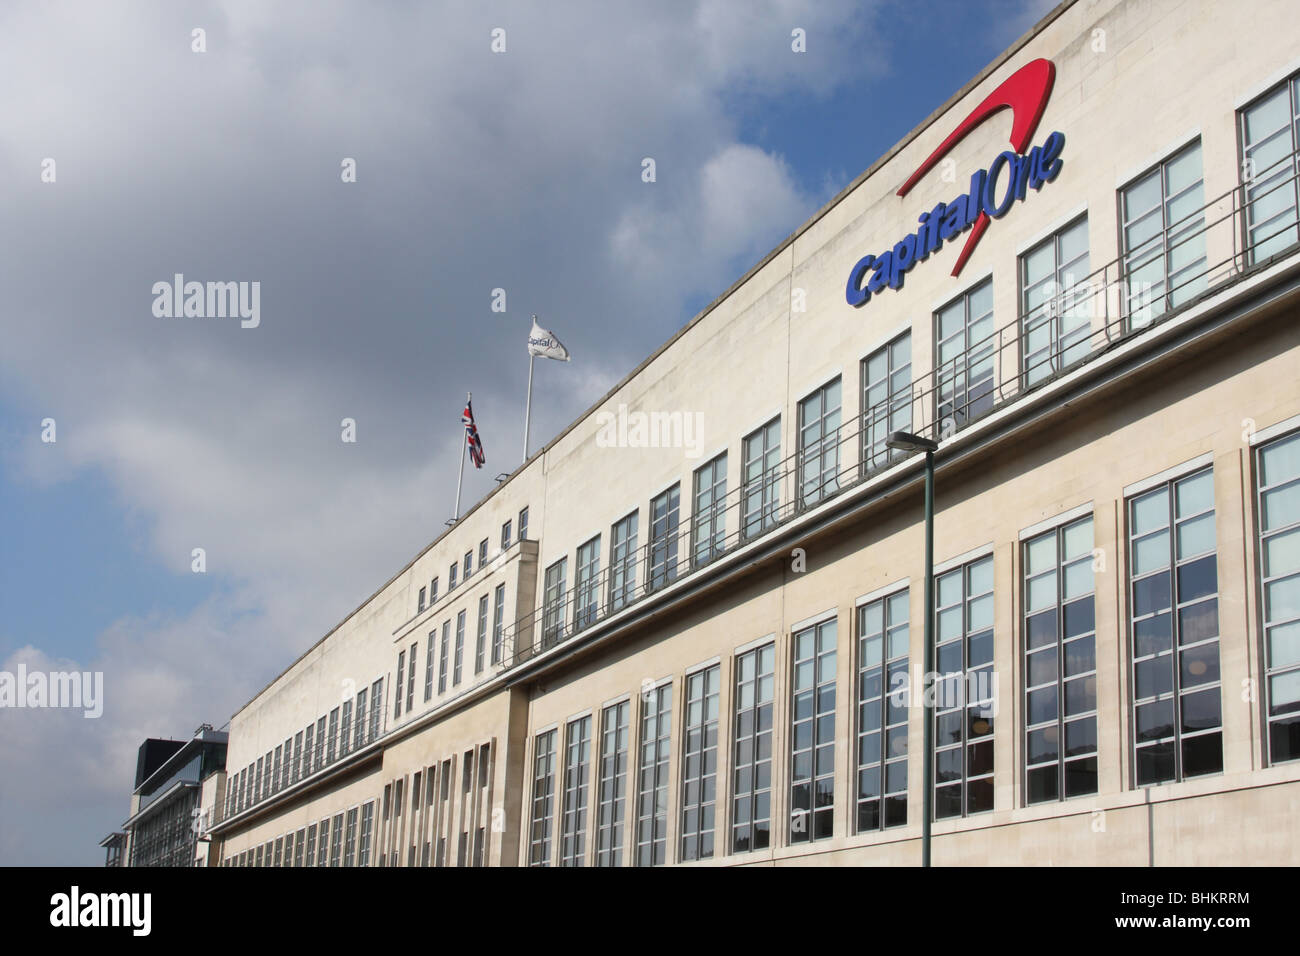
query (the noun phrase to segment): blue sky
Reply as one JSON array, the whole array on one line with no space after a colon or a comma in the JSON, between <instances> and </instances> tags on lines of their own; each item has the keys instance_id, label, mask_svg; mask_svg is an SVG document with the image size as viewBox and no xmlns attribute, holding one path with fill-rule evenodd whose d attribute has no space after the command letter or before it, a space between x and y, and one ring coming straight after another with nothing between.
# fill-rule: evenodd
<instances>
[{"instance_id":1,"label":"blue sky","mask_svg":"<svg viewBox=\"0 0 1300 956\"><path fill-rule=\"evenodd\" d=\"M0 14L0 70L6 90L38 90L0 125L0 161L11 193L0 205L8 261L0 269L7 303L0 375L0 670L20 661L105 670L107 709L99 722L0 712L0 863L98 863L97 840L125 818L136 747L143 736L187 736L203 720L221 726L234 709L433 538L451 507L463 391L473 389L489 467L466 481L470 501L517 463L523 378L501 373L504 354L521 372L526 313L539 312L576 355L572 368L539 366L533 447L549 438L987 64L1051 6L1045 0L924 3L682 2L623 12L588 3L553 4L549 21L515 4L379 5L362 23L351 4L200 3L181 14L169 5L135 4L108 17L81 4L8 9ZM261 279L266 313L263 328L161 326L149 315L150 283L186 270L200 278ZM506 23L512 48L499 63L481 56L490 25ZM339 156L357 156L360 182L351 194L337 187ZM337 422L347 414L360 422L359 451L338 448ZM487 314L488 289L509 288L510 323ZM643 155L659 161L657 192L645 193L637 177ZM808 29L808 52L796 60L788 51L791 25ZM207 548L208 573L190 573L190 547ZM59 160L57 184L38 183L44 156ZM187 48L193 26L207 24L208 52ZM735 190L729 197L700 194L713 175ZM39 442L43 418L57 419L57 444ZM401 37L417 37L406 56L393 50Z\"/></svg>"}]
</instances>

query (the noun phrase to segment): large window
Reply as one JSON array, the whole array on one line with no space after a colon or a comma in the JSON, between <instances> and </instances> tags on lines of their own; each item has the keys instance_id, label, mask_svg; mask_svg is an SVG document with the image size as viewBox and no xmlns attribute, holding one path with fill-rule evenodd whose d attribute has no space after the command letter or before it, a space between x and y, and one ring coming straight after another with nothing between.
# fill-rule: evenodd
<instances>
[{"instance_id":1,"label":"large window","mask_svg":"<svg viewBox=\"0 0 1300 956\"><path fill-rule=\"evenodd\" d=\"M481 673L484 667L486 650L488 618L489 595L485 594L480 597L478 608L478 612L475 651L475 675Z\"/></svg>"},{"instance_id":2,"label":"large window","mask_svg":"<svg viewBox=\"0 0 1300 956\"><path fill-rule=\"evenodd\" d=\"M466 611L462 609L457 613L452 682L453 686L458 686L462 678L466 619Z\"/></svg>"},{"instance_id":3,"label":"large window","mask_svg":"<svg viewBox=\"0 0 1300 956\"><path fill-rule=\"evenodd\" d=\"M1295 433L1260 447L1257 451L1259 550L1264 631L1269 762L1274 764L1300 758L1300 433Z\"/></svg>"},{"instance_id":4,"label":"large window","mask_svg":"<svg viewBox=\"0 0 1300 956\"><path fill-rule=\"evenodd\" d=\"M622 857L629 733L630 702L624 701L603 708L601 720L601 746L598 782L596 836L596 866L622 866Z\"/></svg>"},{"instance_id":5,"label":"large window","mask_svg":"<svg viewBox=\"0 0 1300 956\"><path fill-rule=\"evenodd\" d=\"M317 824L312 824L307 827L307 833L304 860L305 865L309 867L317 865L316 855L317 839Z\"/></svg>"},{"instance_id":6,"label":"large window","mask_svg":"<svg viewBox=\"0 0 1300 956\"><path fill-rule=\"evenodd\" d=\"M355 858L357 831L359 816L359 809L355 807L348 810L347 815L343 861L343 866L350 867L355 866Z\"/></svg>"},{"instance_id":7,"label":"large window","mask_svg":"<svg viewBox=\"0 0 1300 956\"><path fill-rule=\"evenodd\" d=\"M439 657L438 694L446 692L447 684L450 643L450 621L443 621Z\"/></svg>"},{"instance_id":8,"label":"large window","mask_svg":"<svg viewBox=\"0 0 1300 956\"><path fill-rule=\"evenodd\" d=\"M1091 515L1031 537L1023 542L1023 654L1025 734L1024 757L1026 802L1031 804L1097 793L1097 748L1096 641L1093 560L1093 520Z\"/></svg>"},{"instance_id":9,"label":"large window","mask_svg":"<svg viewBox=\"0 0 1300 956\"><path fill-rule=\"evenodd\" d=\"M939 819L992 810L994 790L994 653L993 560L990 555L936 576L936 612L935 657L938 680L934 703L935 719L934 816Z\"/></svg>"},{"instance_id":10,"label":"large window","mask_svg":"<svg viewBox=\"0 0 1300 956\"><path fill-rule=\"evenodd\" d=\"M414 642L410 646L408 660L407 691L406 708L408 713L413 709L415 689L415 682L417 670L417 660L418 644Z\"/></svg>"},{"instance_id":11,"label":"large window","mask_svg":"<svg viewBox=\"0 0 1300 956\"><path fill-rule=\"evenodd\" d=\"M1201 146L1198 140L1150 170L1120 191L1121 230L1126 301L1125 310L1130 329L1148 325L1166 311L1187 302L1206 288L1206 248Z\"/></svg>"},{"instance_id":12,"label":"large window","mask_svg":"<svg viewBox=\"0 0 1300 956\"><path fill-rule=\"evenodd\" d=\"M775 647L770 643L737 655L736 660L734 747L734 785L731 850L735 853L766 848L770 845Z\"/></svg>"},{"instance_id":13,"label":"large window","mask_svg":"<svg viewBox=\"0 0 1300 956\"><path fill-rule=\"evenodd\" d=\"M559 560L546 569L544 580L544 605L542 625L542 649L548 648L560 642L563 638L564 620L565 591L567 571L567 557Z\"/></svg>"},{"instance_id":14,"label":"large window","mask_svg":"<svg viewBox=\"0 0 1300 956\"><path fill-rule=\"evenodd\" d=\"M357 865L362 867L370 865L370 858L373 828L374 806L374 801L370 801L362 807L361 814L360 840L357 861Z\"/></svg>"},{"instance_id":15,"label":"large window","mask_svg":"<svg viewBox=\"0 0 1300 956\"><path fill-rule=\"evenodd\" d=\"M319 837L320 835L316 865L319 867L327 867L329 858L328 855L330 831L330 819L327 817L320 821Z\"/></svg>"},{"instance_id":16,"label":"large window","mask_svg":"<svg viewBox=\"0 0 1300 956\"><path fill-rule=\"evenodd\" d=\"M911 334L908 330L864 359L861 367L862 401L861 453L864 473L883 467L904 453L888 448L886 444L889 433L896 430L910 431L912 425L911 404Z\"/></svg>"},{"instance_id":17,"label":"large window","mask_svg":"<svg viewBox=\"0 0 1300 956\"><path fill-rule=\"evenodd\" d=\"M715 665L688 675L685 684L686 698L682 778L681 830L681 861L687 861L712 858L714 854L717 776L717 748L719 705L720 667Z\"/></svg>"},{"instance_id":18,"label":"large window","mask_svg":"<svg viewBox=\"0 0 1300 956\"><path fill-rule=\"evenodd\" d=\"M780 437L780 419L779 416L744 438L742 452L741 531L745 538L755 537L779 521L781 444Z\"/></svg>"},{"instance_id":19,"label":"large window","mask_svg":"<svg viewBox=\"0 0 1300 956\"><path fill-rule=\"evenodd\" d=\"M650 521L649 566L647 588L652 590L675 580L677 573L679 509L680 486L676 484L650 502Z\"/></svg>"},{"instance_id":20,"label":"large window","mask_svg":"<svg viewBox=\"0 0 1300 956\"><path fill-rule=\"evenodd\" d=\"M726 485L727 456L724 452L694 472L693 480L692 533L692 562L697 566L707 563L725 551Z\"/></svg>"},{"instance_id":21,"label":"large window","mask_svg":"<svg viewBox=\"0 0 1300 956\"><path fill-rule=\"evenodd\" d=\"M993 289L991 277L961 296L935 314L935 361L937 374L936 413L942 434L964 427L993 407L994 372Z\"/></svg>"},{"instance_id":22,"label":"large window","mask_svg":"<svg viewBox=\"0 0 1300 956\"><path fill-rule=\"evenodd\" d=\"M403 687L406 668L405 669L406 651L399 651L395 675L396 679L396 688L394 710L394 719L401 717L404 696Z\"/></svg>"},{"instance_id":23,"label":"large window","mask_svg":"<svg viewBox=\"0 0 1300 956\"><path fill-rule=\"evenodd\" d=\"M798 502L804 507L814 505L838 490L839 456L839 429L841 421L841 380L837 378L798 402L799 445L798 450Z\"/></svg>"},{"instance_id":24,"label":"large window","mask_svg":"<svg viewBox=\"0 0 1300 956\"><path fill-rule=\"evenodd\" d=\"M834 819L836 676L837 623L833 618L793 633L793 678L791 692L791 749L789 842L799 843L833 837Z\"/></svg>"},{"instance_id":25,"label":"large window","mask_svg":"<svg viewBox=\"0 0 1300 956\"><path fill-rule=\"evenodd\" d=\"M334 816L331 828L332 834L330 850L329 866L333 868L341 867L342 861L342 852L344 841L344 813L339 813Z\"/></svg>"},{"instance_id":26,"label":"large window","mask_svg":"<svg viewBox=\"0 0 1300 956\"><path fill-rule=\"evenodd\" d=\"M1297 231L1297 175L1296 154L1300 139L1300 76L1296 76L1270 91L1241 112L1241 135L1244 159L1247 242L1253 262L1266 258L1296 242L1300 235Z\"/></svg>"},{"instance_id":27,"label":"large window","mask_svg":"<svg viewBox=\"0 0 1300 956\"><path fill-rule=\"evenodd\" d=\"M620 610L634 598L636 582L638 512L634 511L611 526L609 584L609 613Z\"/></svg>"},{"instance_id":28,"label":"large window","mask_svg":"<svg viewBox=\"0 0 1300 956\"><path fill-rule=\"evenodd\" d=\"M371 723L369 739L373 741L379 737L383 712L382 705L383 678L379 678L372 684L370 705Z\"/></svg>"},{"instance_id":29,"label":"large window","mask_svg":"<svg viewBox=\"0 0 1300 956\"><path fill-rule=\"evenodd\" d=\"M332 763L336 756L339 733L339 727L340 709L336 707L331 710L329 717L329 734L326 752L326 763Z\"/></svg>"},{"instance_id":30,"label":"large window","mask_svg":"<svg viewBox=\"0 0 1300 956\"><path fill-rule=\"evenodd\" d=\"M537 735L535 746L530 838L529 843L529 861L531 866L546 866L550 865L554 805L556 729Z\"/></svg>"},{"instance_id":31,"label":"large window","mask_svg":"<svg viewBox=\"0 0 1300 956\"><path fill-rule=\"evenodd\" d=\"M1025 386L1032 386L1069 367L1087 356L1090 349L1090 309L1088 221L1084 215L1020 256L1022 370Z\"/></svg>"},{"instance_id":32,"label":"large window","mask_svg":"<svg viewBox=\"0 0 1300 956\"><path fill-rule=\"evenodd\" d=\"M501 663L503 657L505 597L505 583L497 585L494 594L492 636L492 647L491 660L493 665Z\"/></svg>"},{"instance_id":33,"label":"large window","mask_svg":"<svg viewBox=\"0 0 1300 956\"><path fill-rule=\"evenodd\" d=\"M598 535L579 546L576 554L575 573L574 620L573 624L575 632L584 628L594 622L599 614L599 584L600 536Z\"/></svg>"},{"instance_id":34,"label":"large window","mask_svg":"<svg viewBox=\"0 0 1300 956\"><path fill-rule=\"evenodd\" d=\"M858 677L856 827L858 833L906 824L907 812L909 597L907 588L872 601L858 607Z\"/></svg>"},{"instance_id":35,"label":"large window","mask_svg":"<svg viewBox=\"0 0 1300 956\"><path fill-rule=\"evenodd\" d=\"M666 848L672 690L671 684L666 683L642 696L642 710L636 836L637 850L636 861L639 866L661 865L666 862Z\"/></svg>"},{"instance_id":36,"label":"large window","mask_svg":"<svg viewBox=\"0 0 1300 956\"><path fill-rule=\"evenodd\" d=\"M436 641L437 629L436 627L428 633L426 653L426 666L424 696L424 701L427 702L432 698L434 686L435 663L436 657Z\"/></svg>"},{"instance_id":37,"label":"large window","mask_svg":"<svg viewBox=\"0 0 1300 956\"><path fill-rule=\"evenodd\" d=\"M566 733L560 860L560 866L583 866L585 860L592 717L586 716L570 722L567 726Z\"/></svg>"},{"instance_id":38,"label":"large window","mask_svg":"<svg viewBox=\"0 0 1300 956\"><path fill-rule=\"evenodd\" d=\"M1212 468L1207 467L1188 476L1168 481L1128 499L1129 535L1129 587L1135 745L1135 779L1139 787L1222 770L1222 753L1216 535Z\"/></svg>"}]
</instances>

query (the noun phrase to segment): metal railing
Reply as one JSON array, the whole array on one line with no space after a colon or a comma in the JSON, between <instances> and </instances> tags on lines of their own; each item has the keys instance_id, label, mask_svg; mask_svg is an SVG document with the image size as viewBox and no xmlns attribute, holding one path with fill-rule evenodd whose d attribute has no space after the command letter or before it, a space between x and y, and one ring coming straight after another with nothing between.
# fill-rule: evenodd
<instances>
[{"instance_id":1,"label":"metal railing","mask_svg":"<svg viewBox=\"0 0 1300 956\"><path fill-rule=\"evenodd\" d=\"M347 723L319 737L314 734L309 750L304 738L303 750L288 758L282 757L277 768L273 759L269 768L264 765L260 779L256 773L257 761L234 773L228 773L226 798L217 808L212 826L268 801L288 789L363 749L385 735L388 731L385 701L382 695L377 706L371 704L363 715L351 717Z\"/></svg>"},{"instance_id":2,"label":"metal railing","mask_svg":"<svg viewBox=\"0 0 1300 956\"><path fill-rule=\"evenodd\" d=\"M966 351L914 380L908 391L896 393L866 409L860 419L799 450L753 480L732 491L705 514L674 525L675 531L638 545L626 559L589 576L516 620L505 632L505 667L515 666L566 641L604 619L697 572L736 547L764 537L797 516L895 464L903 457L884 448L887 432L901 428L941 442L990 414L1023 398L1124 341L1145 334L1209 294L1291 252L1300 238L1296 215L1297 153L1256 176L1255 184L1277 174L1264 191L1254 184L1239 184L1024 313L969 345ZM1251 236L1251 213L1276 190L1291 190L1291 213L1277 229ZM1290 232L1286 247L1256 261L1256 250ZM1047 347L1030 348L1029 335L1046 324L1050 331ZM1142 280L1135 274L1163 259L1159 281Z\"/></svg>"}]
</instances>

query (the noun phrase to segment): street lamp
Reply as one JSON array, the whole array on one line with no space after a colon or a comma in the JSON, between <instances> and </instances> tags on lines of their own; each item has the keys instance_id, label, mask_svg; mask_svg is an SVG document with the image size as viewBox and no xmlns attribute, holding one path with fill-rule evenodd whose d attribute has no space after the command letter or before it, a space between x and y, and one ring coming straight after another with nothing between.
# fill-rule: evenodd
<instances>
[{"instance_id":1,"label":"street lamp","mask_svg":"<svg viewBox=\"0 0 1300 956\"><path fill-rule=\"evenodd\" d=\"M934 506L934 454L938 447L936 442L908 432L895 431L890 433L886 441L887 448L908 452L925 451L925 484L924 507L925 522L924 613L923 637L924 643L924 663L922 693L923 727L922 867L931 866L931 838L933 771L933 719L925 703L933 680L934 661L933 622L934 595L933 532Z\"/></svg>"}]
</instances>

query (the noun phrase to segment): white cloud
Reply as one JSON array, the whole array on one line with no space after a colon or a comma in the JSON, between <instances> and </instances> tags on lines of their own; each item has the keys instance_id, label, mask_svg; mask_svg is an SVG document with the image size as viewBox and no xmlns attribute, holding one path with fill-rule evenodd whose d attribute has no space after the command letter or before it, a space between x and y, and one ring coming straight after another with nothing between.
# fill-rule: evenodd
<instances>
[{"instance_id":1,"label":"white cloud","mask_svg":"<svg viewBox=\"0 0 1300 956\"><path fill-rule=\"evenodd\" d=\"M180 735L225 717L436 535L452 508L462 395L471 388L489 459L483 473L466 475L469 501L519 462L527 313L537 311L576 354L573 365L539 368L532 442L536 449L678 327L687 298L719 292L819 205L779 156L740 141L733 107L737 99L796 91L815 96L879 70L886 54L867 39L872 5L775 0L764 3L422 5L329 3L230 2L12 5L0 12L0 70L11 93L0 129L0 178L6 203L0 374L27 407L58 410L58 446L22 445L4 454L9 481L53 486L86 469L103 473L144 529L146 555L187 576L192 547L205 547L215 596L184 614L152 610L112 623L78 659L106 674L109 709L99 722L34 718L0 745L0 861L93 861L94 842L124 817L136 748L144 737ZM214 321L152 318L150 285L180 271L192 278L262 281L262 327L252 331ZM59 829L61 789L76 795L76 825ZM511 312L489 312L490 289L507 287ZM488 30L507 27L508 53L489 52ZM43 156L58 160L58 184L38 182ZM358 184L339 183L342 157L357 158ZM357 445L339 441L340 418L357 419ZM808 54L790 53L790 29L807 29ZM189 52L192 27L207 28L208 53ZM641 183L640 159L657 158L659 182ZM26 836L10 823L29 810L38 823Z\"/></svg>"}]
</instances>

